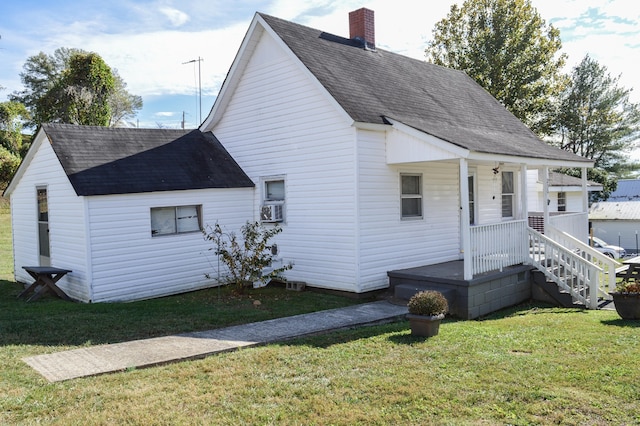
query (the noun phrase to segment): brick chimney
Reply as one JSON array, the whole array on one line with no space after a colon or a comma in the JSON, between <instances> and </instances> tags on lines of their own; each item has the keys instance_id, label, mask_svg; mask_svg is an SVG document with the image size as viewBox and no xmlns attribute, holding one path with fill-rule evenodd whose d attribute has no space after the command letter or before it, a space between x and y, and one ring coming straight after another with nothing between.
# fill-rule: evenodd
<instances>
[{"instance_id":1,"label":"brick chimney","mask_svg":"<svg viewBox=\"0 0 640 426\"><path fill-rule=\"evenodd\" d=\"M364 8L362 8L349 13L349 18L350 38L359 40L359 41L363 42L365 49L370 49L375 50L375 34L374 11Z\"/></svg>"}]
</instances>

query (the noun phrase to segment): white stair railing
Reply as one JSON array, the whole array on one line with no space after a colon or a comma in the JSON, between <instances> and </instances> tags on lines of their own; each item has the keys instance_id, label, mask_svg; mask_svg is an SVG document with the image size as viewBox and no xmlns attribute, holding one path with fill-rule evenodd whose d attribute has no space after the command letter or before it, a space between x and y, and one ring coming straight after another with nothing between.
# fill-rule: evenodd
<instances>
[{"instance_id":1,"label":"white stair railing","mask_svg":"<svg viewBox=\"0 0 640 426\"><path fill-rule=\"evenodd\" d=\"M536 231L531 228L527 228L528 234L530 257L532 264L550 280L554 282L561 288L570 293L574 300L584 304L588 308L597 310L599 289L598 280L603 274L603 269L585 259L578 253L565 247L551 238Z\"/></svg>"},{"instance_id":2,"label":"white stair railing","mask_svg":"<svg viewBox=\"0 0 640 426\"><path fill-rule=\"evenodd\" d=\"M608 300L612 300L611 292L615 291L616 283L616 270L623 265L591 247L567 232L564 232L553 226L547 226L546 235L566 248L576 253L589 262L598 266L601 270L598 276L598 297Z\"/></svg>"}]
</instances>

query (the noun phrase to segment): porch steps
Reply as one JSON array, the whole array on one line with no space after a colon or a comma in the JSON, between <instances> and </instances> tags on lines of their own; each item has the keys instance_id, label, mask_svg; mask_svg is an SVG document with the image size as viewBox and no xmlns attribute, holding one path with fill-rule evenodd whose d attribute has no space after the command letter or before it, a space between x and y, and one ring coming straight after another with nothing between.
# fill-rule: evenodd
<instances>
[{"instance_id":1,"label":"porch steps","mask_svg":"<svg viewBox=\"0 0 640 426\"><path fill-rule=\"evenodd\" d=\"M560 288L555 282L547 280L547 279L543 272L536 270L532 271L532 299L541 301L567 308L585 308L587 307L583 304L574 300L570 293Z\"/></svg>"}]
</instances>

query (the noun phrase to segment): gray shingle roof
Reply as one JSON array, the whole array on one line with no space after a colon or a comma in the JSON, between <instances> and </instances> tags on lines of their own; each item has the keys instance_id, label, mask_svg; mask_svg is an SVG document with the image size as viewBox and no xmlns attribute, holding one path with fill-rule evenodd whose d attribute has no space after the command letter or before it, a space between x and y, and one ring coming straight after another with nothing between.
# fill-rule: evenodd
<instances>
[{"instance_id":1,"label":"gray shingle roof","mask_svg":"<svg viewBox=\"0 0 640 426\"><path fill-rule=\"evenodd\" d=\"M585 162L589 160L551 146L542 141L487 92L464 73L379 49L373 51L363 49L356 41L330 34L264 14L259 14L345 110L355 122L384 124L386 117L396 120L416 129L475 152L537 158Z\"/></svg>"},{"instance_id":2,"label":"gray shingle roof","mask_svg":"<svg viewBox=\"0 0 640 426\"><path fill-rule=\"evenodd\" d=\"M582 179L577 177L571 176L563 173L551 171L549 173L549 186L576 186L581 187L582 183ZM587 187L597 187L600 191L602 188L602 184L592 181L587 180Z\"/></svg>"},{"instance_id":3,"label":"gray shingle roof","mask_svg":"<svg viewBox=\"0 0 640 426\"><path fill-rule=\"evenodd\" d=\"M195 130L141 129L115 128L61 124L44 124L43 128L77 195L83 196L213 188L253 187L253 183L211 132Z\"/></svg>"}]
</instances>

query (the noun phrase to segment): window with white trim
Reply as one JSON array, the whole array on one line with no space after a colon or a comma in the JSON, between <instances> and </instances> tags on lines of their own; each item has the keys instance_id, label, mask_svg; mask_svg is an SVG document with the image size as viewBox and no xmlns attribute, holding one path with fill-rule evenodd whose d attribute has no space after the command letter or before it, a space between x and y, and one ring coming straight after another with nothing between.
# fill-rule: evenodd
<instances>
[{"instance_id":1,"label":"window with white trim","mask_svg":"<svg viewBox=\"0 0 640 426\"><path fill-rule=\"evenodd\" d=\"M566 192L558 192L557 195L557 211L560 212L565 212L566 210Z\"/></svg>"},{"instance_id":2,"label":"window with white trim","mask_svg":"<svg viewBox=\"0 0 640 426\"><path fill-rule=\"evenodd\" d=\"M502 218L510 218L514 217L514 198L515 194L514 177L514 173L510 171L505 171L501 173L502 179Z\"/></svg>"},{"instance_id":3,"label":"window with white trim","mask_svg":"<svg viewBox=\"0 0 640 426\"><path fill-rule=\"evenodd\" d=\"M263 201L260 212L260 220L263 222L282 222L284 219L285 193L285 179L282 177L275 177L273 178L263 178Z\"/></svg>"},{"instance_id":4,"label":"window with white trim","mask_svg":"<svg viewBox=\"0 0 640 426\"><path fill-rule=\"evenodd\" d=\"M192 232L198 232L202 229L201 216L202 205L190 205L188 206L160 207L156 208L151 208L151 232L152 236L168 235Z\"/></svg>"},{"instance_id":5,"label":"window with white trim","mask_svg":"<svg viewBox=\"0 0 640 426\"><path fill-rule=\"evenodd\" d=\"M400 174L401 186L401 219L422 218L423 214L422 209L422 203L423 199L422 192L422 174Z\"/></svg>"}]
</instances>

